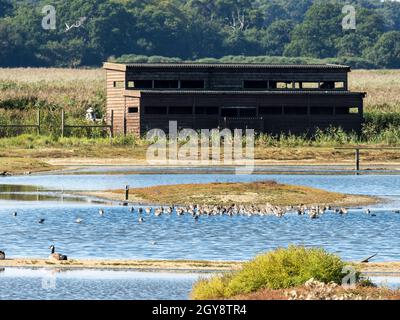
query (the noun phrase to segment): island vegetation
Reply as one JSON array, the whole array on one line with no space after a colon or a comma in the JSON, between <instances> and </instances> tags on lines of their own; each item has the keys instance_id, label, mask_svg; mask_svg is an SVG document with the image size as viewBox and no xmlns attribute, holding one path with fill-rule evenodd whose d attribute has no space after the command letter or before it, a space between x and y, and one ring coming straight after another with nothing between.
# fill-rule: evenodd
<instances>
[{"instance_id":1,"label":"island vegetation","mask_svg":"<svg viewBox=\"0 0 400 320\"><path fill-rule=\"evenodd\" d=\"M327 206L354 206L364 204L376 203L377 199L371 197L363 196L349 195L327 191L309 187L280 184L274 181L258 181L260 182L242 183L222 183L169 185L130 189L129 194L129 201L144 204L177 205L185 206L194 205L217 206L229 206L233 204L245 206L264 206L268 204L280 207L306 205L308 206L317 205L322 207ZM111 191L89 193L92 195L122 201L125 196L125 190L109 190Z\"/></svg>"},{"instance_id":2,"label":"island vegetation","mask_svg":"<svg viewBox=\"0 0 400 320\"><path fill-rule=\"evenodd\" d=\"M390 290L386 288L377 288L369 280L362 277L360 271L355 269L352 275L354 283L348 283L343 280L348 272L344 272L346 263L337 256L329 253L322 249L290 246L286 249L282 248L260 255L243 265L242 269L200 280L194 285L191 295L192 299L201 300L228 299L281 300L351 300L400 299L400 290ZM349 288L342 286L343 282L346 285L354 285Z\"/></svg>"}]
</instances>

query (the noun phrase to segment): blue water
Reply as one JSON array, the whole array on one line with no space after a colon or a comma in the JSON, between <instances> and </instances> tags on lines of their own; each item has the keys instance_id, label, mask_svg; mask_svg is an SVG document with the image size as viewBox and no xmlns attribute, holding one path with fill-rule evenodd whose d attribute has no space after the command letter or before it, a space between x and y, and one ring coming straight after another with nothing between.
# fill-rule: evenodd
<instances>
[{"instance_id":1,"label":"blue water","mask_svg":"<svg viewBox=\"0 0 400 320\"><path fill-rule=\"evenodd\" d=\"M77 270L67 270L57 271L53 269L34 269L6 268L0 270L0 281L1 285L0 300L162 300L166 299L177 300L184 300L188 299L193 283L204 275L198 274L137 272L131 271Z\"/></svg>"},{"instance_id":2,"label":"blue water","mask_svg":"<svg viewBox=\"0 0 400 320\"><path fill-rule=\"evenodd\" d=\"M281 219L272 216L262 217L203 217L197 223L189 216L164 215L160 217L146 216L144 224L139 224L137 214L133 214L125 207L107 207L105 216L99 216L97 206L49 206L18 207L18 216L13 218L11 208L0 208L0 250L4 250L11 257L47 257L49 253L48 248L51 244L55 244L58 251L72 258L131 259L171 259L244 260L249 259L260 253L291 244L322 247L347 259L355 261L379 252L378 261L400 261L399 234L400 214L376 209L377 217L367 216L359 210L352 211L346 216L327 214L316 220L311 220L306 216L288 215ZM82 224L74 223L78 217L84 220ZM43 225L36 222L42 218L47 219Z\"/></svg>"},{"instance_id":3,"label":"blue water","mask_svg":"<svg viewBox=\"0 0 400 320\"><path fill-rule=\"evenodd\" d=\"M310 220L307 216L288 215L281 219L274 217L204 217L197 223L190 217L167 216L157 217L145 217L145 223L139 224L137 215L132 214L127 208L115 206L106 208L106 215L102 217L98 215L98 206L90 204L76 204L39 201L40 202L0 201L0 250L5 250L10 257L47 257L49 244L55 244L58 250L74 258L170 259L247 260L262 252L292 244L322 247L349 260L359 260L378 252L378 261L400 261L400 215L393 212L400 209L400 177L395 175L347 176L319 175L235 175L203 174L175 174L153 175L139 174L137 175L55 175L8 177L0 179L1 184L31 185L58 190L98 190L120 188L126 184L136 187L182 183L197 183L235 181L275 180L284 183L310 186L345 193L383 196L391 201L373 207L374 217L363 214L361 210L353 210L346 216L327 214L316 220ZM77 218L85 219L81 225L74 222ZM41 218L46 219L43 225L36 223ZM12 217L12 211L18 211L18 217Z\"/></svg>"},{"instance_id":4,"label":"blue water","mask_svg":"<svg viewBox=\"0 0 400 320\"><path fill-rule=\"evenodd\" d=\"M268 180L273 180L284 183L308 186L325 189L331 191L354 194L373 195L395 195L400 196L400 175L363 175L361 176L349 175L250 175L214 174L138 174L126 175L120 174L118 175L54 175L32 176L20 176L0 178L0 184L15 185L31 185L58 190L97 190L120 189L129 184L132 188L139 187L187 183L233 182L246 182Z\"/></svg>"}]
</instances>

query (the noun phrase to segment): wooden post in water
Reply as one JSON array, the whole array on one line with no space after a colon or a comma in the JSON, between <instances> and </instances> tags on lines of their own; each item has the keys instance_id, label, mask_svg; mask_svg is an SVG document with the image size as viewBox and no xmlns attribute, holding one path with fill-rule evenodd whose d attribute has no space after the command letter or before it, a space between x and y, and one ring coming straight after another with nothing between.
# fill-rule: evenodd
<instances>
[{"instance_id":1,"label":"wooden post in water","mask_svg":"<svg viewBox=\"0 0 400 320\"><path fill-rule=\"evenodd\" d=\"M356 148L355 155L355 167L356 173L358 176L360 169L360 149L358 148Z\"/></svg>"},{"instance_id":2,"label":"wooden post in water","mask_svg":"<svg viewBox=\"0 0 400 320\"><path fill-rule=\"evenodd\" d=\"M129 185L126 185L125 188L125 201L129 201Z\"/></svg>"},{"instance_id":3,"label":"wooden post in water","mask_svg":"<svg viewBox=\"0 0 400 320\"><path fill-rule=\"evenodd\" d=\"M65 122L64 124L65 118L64 109L62 109L61 112L61 135L62 139L64 136L64 132Z\"/></svg>"}]
</instances>

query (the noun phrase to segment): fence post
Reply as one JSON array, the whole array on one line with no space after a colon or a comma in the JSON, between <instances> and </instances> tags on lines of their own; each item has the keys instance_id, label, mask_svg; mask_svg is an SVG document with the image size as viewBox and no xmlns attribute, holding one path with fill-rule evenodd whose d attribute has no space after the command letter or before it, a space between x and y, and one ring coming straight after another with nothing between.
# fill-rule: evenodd
<instances>
[{"instance_id":1,"label":"fence post","mask_svg":"<svg viewBox=\"0 0 400 320\"><path fill-rule=\"evenodd\" d=\"M64 130L65 122L64 124L65 118L64 109L62 109L61 112L61 136L63 139L64 135Z\"/></svg>"},{"instance_id":2,"label":"fence post","mask_svg":"<svg viewBox=\"0 0 400 320\"><path fill-rule=\"evenodd\" d=\"M114 110L111 110L110 128L110 138L113 138L114 134Z\"/></svg>"},{"instance_id":3,"label":"fence post","mask_svg":"<svg viewBox=\"0 0 400 320\"><path fill-rule=\"evenodd\" d=\"M355 166L356 174L359 174L360 168L360 149L358 148L356 148L355 155Z\"/></svg>"},{"instance_id":4,"label":"fence post","mask_svg":"<svg viewBox=\"0 0 400 320\"><path fill-rule=\"evenodd\" d=\"M39 136L41 133L41 113L39 108L37 111L37 132Z\"/></svg>"}]
</instances>

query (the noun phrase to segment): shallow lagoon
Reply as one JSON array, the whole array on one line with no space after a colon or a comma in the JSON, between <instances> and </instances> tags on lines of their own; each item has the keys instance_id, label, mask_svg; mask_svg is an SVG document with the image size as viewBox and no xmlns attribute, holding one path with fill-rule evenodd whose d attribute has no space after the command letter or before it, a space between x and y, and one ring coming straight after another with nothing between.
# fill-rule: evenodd
<instances>
[{"instance_id":1,"label":"shallow lagoon","mask_svg":"<svg viewBox=\"0 0 400 320\"><path fill-rule=\"evenodd\" d=\"M14 177L7 177L0 180L2 184L32 185L36 187L61 190L98 190L119 188L126 184L136 187L182 183L195 183L235 181L275 180L279 182L317 187L345 193L375 195L385 197L391 201L375 206L373 210L377 217L365 215L362 209L351 210L349 215L343 216L328 214L317 220L311 220L306 216L288 215L281 219L274 217L204 217L197 223L190 217L164 216L157 218L153 216L145 218L145 223L139 225L137 214L132 214L127 208L115 206L105 207L107 213L103 218L98 215L99 205L68 202L54 202L38 201L34 202L12 201L0 201L0 246L12 257L47 257L49 244L54 243L59 251L74 258L129 259L193 259L216 260L246 260L259 253L290 244L299 244L307 246L320 246L349 260L359 260L378 252L378 261L400 261L400 246L398 242L400 235L400 214L395 214L394 210L400 209L400 176L366 175L358 176L308 175L257 175L173 174L160 175L138 174L136 175L54 175ZM42 226L36 222L43 218L47 220ZM81 218L85 221L81 224L75 223L76 218ZM18 217L11 216L14 210L18 211Z\"/></svg>"},{"instance_id":2,"label":"shallow lagoon","mask_svg":"<svg viewBox=\"0 0 400 320\"><path fill-rule=\"evenodd\" d=\"M101 270L65 270L59 271L51 269L0 268L0 279L1 285L0 300L123 300L162 300L166 299L177 300L183 300L188 299L191 288L194 282L205 275L193 273L179 273L145 272Z\"/></svg>"}]
</instances>

